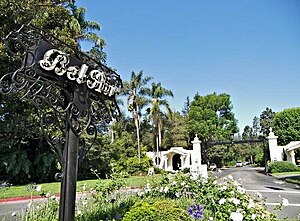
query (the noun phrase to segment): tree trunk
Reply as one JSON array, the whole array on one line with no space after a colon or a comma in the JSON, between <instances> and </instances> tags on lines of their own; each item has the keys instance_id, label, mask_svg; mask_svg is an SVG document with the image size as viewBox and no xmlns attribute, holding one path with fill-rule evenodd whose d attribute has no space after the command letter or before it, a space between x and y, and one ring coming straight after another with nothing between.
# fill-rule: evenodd
<instances>
[{"instance_id":1,"label":"tree trunk","mask_svg":"<svg viewBox=\"0 0 300 221\"><path fill-rule=\"evenodd\" d=\"M161 127L162 126L158 125L158 145L160 148L161 144Z\"/></svg>"},{"instance_id":2,"label":"tree trunk","mask_svg":"<svg viewBox=\"0 0 300 221\"><path fill-rule=\"evenodd\" d=\"M140 144L140 138L139 129L140 131L139 124L139 116L137 111L134 111L134 118L136 129L137 140L138 158L139 165L141 161L141 157Z\"/></svg>"}]
</instances>

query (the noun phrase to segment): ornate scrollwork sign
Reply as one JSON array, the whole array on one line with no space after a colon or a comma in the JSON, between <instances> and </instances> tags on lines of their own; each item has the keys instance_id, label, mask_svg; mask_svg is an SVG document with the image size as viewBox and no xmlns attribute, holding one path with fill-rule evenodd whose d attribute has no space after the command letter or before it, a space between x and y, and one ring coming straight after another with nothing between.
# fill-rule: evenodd
<instances>
[{"instance_id":1,"label":"ornate scrollwork sign","mask_svg":"<svg viewBox=\"0 0 300 221\"><path fill-rule=\"evenodd\" d=\"M20 64L20 68L3 76L0 80L0 93L4 94L17 92L21 94L22 99L28 100L34 103L35 106L42 110L43 130L49 143L60 157L61 160L62 153L58 153L57 142L57 137L52 136L49 127L52 128L60 129L63 139L65 131L65 126L61 123L61 119L68 112L69 116L67 120L77 134L85 132L91 135L97 133L97 125L99 122L106 123L110 122L113 118L117 118L119 114L119 110L115 100L115 95L119 93L122 87L121 77L112 70L104 65L97 62L83 53L70 47L52 36L41 30L29 25L30 26L24 26L16 32L11 32L5 39L5 43L9 52ZM77 120L76 123L70 121L74 116ZM84 97L85 102L82 102ZM74 94L75 91L79 92Z\"/></svg>"},{"instance_id":2,"label":"ornate scrollwork sign","mask_svg":"<svg viewBox=\"0 0 300 221\"><path fill-rule=\"evenodd\" d=\"M4 39L8 51L19 68L6 74L0 78L0 94L18 93L22 99L32 102L37 108L41 117L41 130L44 134L49 144L60 160L63 169L61 191L59 220L63 221L74 220L77 168L78 150L79 146L84 147L85 142L80 138L80 134L85 133L92 136L94 140L101 124L106 124L119 116L120 112L116 103L115 97L120 91L122 87L122 82L120 76L111 69L104 65L99 63L83 53L65 44L61 41L45 32L30 25L24 25L18 31L12 32Z\"/></svg>"}]
</instances>

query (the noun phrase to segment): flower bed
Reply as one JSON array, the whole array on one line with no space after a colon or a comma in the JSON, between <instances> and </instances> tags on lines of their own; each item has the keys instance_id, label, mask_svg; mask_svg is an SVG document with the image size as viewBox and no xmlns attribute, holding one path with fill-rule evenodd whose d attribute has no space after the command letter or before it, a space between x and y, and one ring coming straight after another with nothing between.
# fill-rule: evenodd
<instances>
[{"instance_id":1,"label":"flower bed","mask_svg":"<svg viewBox=\"0 0 300 221\"><path fill-rule=\"evenodd\" d=\"M214 220L219 221L240 221L244 220L271 221L277 220L276 215L267 211L260 194L255 197L248 195L240 185L230 177L224 178L221 182L216 180L215 178L203 179L189 173L166 174L160 180L153 183L148 182L142 191L134 192L118 192L115 190L121 187L120 182L116 180L113 180L105 186L99 186L91 190L89 194L77 202L76 207L76 220L89 221L110 220L131 221L129 220L149 221L153 220L158 221L172 220L177 221L201 220L210 221ZM33 207L23 218L27 220L57 220L58 201L50 196L49 201L42 205L38 205L39 208ZM50 216L44 214L51 214L51 218Z\"/></svg>"}]
</instances>

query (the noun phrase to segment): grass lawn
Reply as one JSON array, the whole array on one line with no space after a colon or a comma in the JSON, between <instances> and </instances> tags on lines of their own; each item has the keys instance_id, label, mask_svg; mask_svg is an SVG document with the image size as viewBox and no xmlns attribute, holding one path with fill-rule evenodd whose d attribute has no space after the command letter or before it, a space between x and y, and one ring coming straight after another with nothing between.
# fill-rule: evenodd
<instances>
[{"instance_id":1,"label":"grass lawn","mask_svg":"<svg viewBox=\"0 0 300 221\"><path fill-rule=\"evenodd\" d=\"M38 192L29 188L25 188L29 186L30 185L10 186L11 187L0 188L0 199L10 198L13 197L38 196L42 193L60 194L60 182L54 182L52 183L46 183L36 184L41 186L42 187L40 192ZM161 175L155 175L150 177L148 176L132 176L128 178L124 178L125 187L138 187L145 186L147 182L147 180L152 181L158 178ZM77 184L77 192L81 192L85 183L87 190L94 187L95 186L97 182L108 182L108 180L107 179L103 179L99 180L95 179L96 180L88 180L78 181Z\"/></svg>"},{"instance_id":2,"label":"grass lawn","mask_svg":"<svg viewBox=\"0 0 300 221\"><path fill-rule=\"evenodd\" d=\"M276 173L272 173L273 176L278 177L283 176L287 176L287 179L286 177L285 181L296 184L300 184L300 171L296 172L298 171L294 172L288 172Z\"/></svg>"},{"instance_id":3,"label":"grass lawn","mask_svg":"<svg viewBox=\"0 0 300 221\"><path fill-rule=\"evenodd\" d=\"M300 171L297 171L293 172L286 172L276 173L272 173L272 175L276 177L281 176L296 175L294 176L299 175L300 177Z\"/></svg>"}]
</instances>

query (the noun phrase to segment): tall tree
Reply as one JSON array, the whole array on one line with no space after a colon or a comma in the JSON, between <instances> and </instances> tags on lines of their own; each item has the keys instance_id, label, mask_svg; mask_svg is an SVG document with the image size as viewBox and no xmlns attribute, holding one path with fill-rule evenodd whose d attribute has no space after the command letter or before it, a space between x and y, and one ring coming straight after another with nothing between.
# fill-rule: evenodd
<instances>
[{"instance_id":1,"label":"tall tree","mask_svg":"<svg viewBox=\"0 0 300 221\"><path fill-rule=\"evenodd\" d=\"M184 106L182 112L183 116L185 116L185 118L188 114L190 107L190 99L188 95L186 98L185 104L184 102Z\"/></svg>"},{"instance_id":2,"label":"tall tree","mask_svg":"<svg viewBox=\"0 0 300 221\"><path fill-rule=\"evenodd\" d=\"M281 145L285 145L292 141L299 141L300 139L300 107L296 107L298 108L294 108L286 109L280 112L276 113L273 119L273 125L275 134L278 136L278 143Z\"/></svg>"},{"instance_id":3,"label":"tall tree","mask_svg":"<svg viewBox=\"0 0 300 221\"><path fill-rule=\"evenodd\" d=\"M263 133L264 136L268 136L270 131L270 127L272 126L274 115L275 117L275 112L272 111L272 109L267 107L266 110L263 111L260 116L260 121L261 131L259 132Z\"/></svg>"},{"instance_id":4,"label":"tall tree","mask_svg":"<svg viewBox=\"0 0 300 221\"><path fill-rule=\"evenodd\" d=\"M149 100L144 96L145 92L150 90L145 86L149 83L148 82L153 78L148 76L144 77L143 75L143 71L142 70L138 73L132 72L130 81L128 82L124 81L124 94L128 96L127 97L128 110L132 113L136 129L138 156L139 164L140 162L140 158L141 154L140 147L140 135L141 115L141 111L144 106L149 103Z\"/></svg>"},{"instance_id":5,"label":"tall tree","mask_svg":"<svg viewBox=\"0 0 300 221\"><path fill-rule=\"evenodd\" d=\"M58 164L50 159L50 154L45 155L45 147L50 149L39 134L40 125L35 108L30 104L21 102L17 94L4 96L0 93L0 105L1 109L0 120L0 128L12 128L6 131L0 131L0 172L3 179L7 177L11 178L13 183L14 181L23 182L29 179L28 177L35 178L34 174L41 174L37 171L48 171L51 166ZM87 22L82 16L83 20L77 20L76 14L71 12L69 1L63 0L38 0L34 1L30 0L17 1L9 0L0 0L0 39L4 38L9 32L17 30L23 25L29 23L53 35L73 47L80 48L78 42L88 36L87 34L92 34L96 26L89 26L93 23ZM16 63L13 57L9 56L2 40L0 42L0 77L7 73L17 69ZM37 162L41 163L38 170ZM10 154L11 152L20 154ZM11 169L15 169L12 174Z\"/></svg>"},{"instance_id":6,"label":"tall tree","mask_svg":"<svg viewBox=\"0 0 300 221\"><path fill-rule=\"evenodd\" d=\"M188 129L191 136L198 135L199 139L203 142L225 139L229 139L230 135L238 132L237 122L232 111L233 107L230 100L230 95L224 93L220 94L213 93L205 96L201 96L198 94L195 95L194 99L191 104L189 113L188 114Z\"/></svg>"},{"instance_id":7,"label":"tall tree","mask_svg":"<svg viewBox=\"0 0 300 221\"><path fill-rule=\"evenodd\" d=\"M260 120L256 115L253 119L252 130L253 128L253 135L254 137L258 137L259 135L260 129L261 131L260 126Z\"/></svg>"},{"instance_id":8,"label":"tall tree","mask_svg":"<svg viewBox=\"0 0 300 221\"><path fill-rule=\"evenodd\" d=\"M188 143L187 144L188 138L188 134L187 129L186 118L179 113L181 112L178 112L168 111L166 117L166 121L164 129L164 134L163 143L165 147L179 146L186 147Z\"/></svg>"},{"instance_id":9,"label":"tall tree","mask_svg":"<svg viewBox=\"0 0 300 221\"><path fill-rule=\"evenodd\" d=\"M197 134L199 138L202 142L205 148L202 148L203 162L207 162L207 157L213 158L217 153L221 153L224 151L223 146L214 146L214 148L207 148L206 143L210 141L223 140L228 140L231 136L233 134L238 132L237 122L232 111L233 107L230 100L230 95L224 93L219 95L215 93L204 96L200 96L197 92L190 106L190 110L188 114L188 130L191 138ZM221 160L223 159L219 157L216 159L220 162L215 162L219 165Z\"/></svg>"},{"instance_id":10,"label":"tall tree","mask_svg":"<svg viewBox=\"0 0 300 221\"><path fill-rule=\"evenodd\" d=\"M157 83L153 82L150 90L146 90L145 93L151 97L151 105L148 111L150 115L150 118L155 129L154 132L154 138L156 146L156 151L158 152L160 148L161 144L162 136L162 130L163 124L162 117L164 113L163 113L162 109L163 107L169 110L170 110L170 106L168 101L164 98L167 97L173 97L173 93L172 91L165 88L160 84L162 83Z\"/></svg>"},{"instance_id":11,"label":"tall tree","mask_svg":"<svg viewBox=\"0 0 300 221\"><path fill-rule=\"evenodd\" d=\"M70 10L72 17L71 21L69 25L71 28L72 26L75 31L71 33L70 32L71 36L70 37L78 42L78 44L83 41L88 41L92 43L93 45L92 49L87 53L96 60L100 62L105 63L106 59L106 54L103 50L106 45L104 39L99 36L96 32L96 31L100 31L101 27L99 23L94 21L89 21L85 19L86 9L83 7L79 7L74 4L69 4L68 7Z\"/></svg>"},{"instance_id":12,"label":"tall tree","mask_svg":"<svg viewBox=\"0 0 300 221\"><path fill-rule=\"evenodd\" d=\"M242 134L242 138L245 140L250 139L253 135L253 130L248 124L247 127L246 125Z\"/></svg>"}]
</instances>

